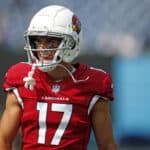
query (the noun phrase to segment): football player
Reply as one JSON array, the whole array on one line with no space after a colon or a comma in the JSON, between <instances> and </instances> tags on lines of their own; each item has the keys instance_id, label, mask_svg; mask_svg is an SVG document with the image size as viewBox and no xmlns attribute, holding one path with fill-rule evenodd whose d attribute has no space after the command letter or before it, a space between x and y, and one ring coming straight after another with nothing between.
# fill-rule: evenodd
<instances>
[{"instance_id":1,"label":"football player","mask_svg":"<svg viewBox=\"0 0 150 150\"><path fill-rule=\"evenodd\" d=\"M28 58L28 62L21 62L11 67L5 75L3 89L8 92L6 100L6 107L3 113L0 123L0 150L11 150L12 144L20 126L22 131L22 150L87 150L91 129L93 129L98 149L105 150L116 150L117 148L113 136L112 125L109 110L109 101L113 99L113 90L111 76L103 70L93 68L81 63L72 64L71 62L78 56L80 49L81 24L79 18L69 9L62 6L53 5L42 8L34 15L27 30L24 35L25 39L25 48Z\"/></svg>"}]
</instances>

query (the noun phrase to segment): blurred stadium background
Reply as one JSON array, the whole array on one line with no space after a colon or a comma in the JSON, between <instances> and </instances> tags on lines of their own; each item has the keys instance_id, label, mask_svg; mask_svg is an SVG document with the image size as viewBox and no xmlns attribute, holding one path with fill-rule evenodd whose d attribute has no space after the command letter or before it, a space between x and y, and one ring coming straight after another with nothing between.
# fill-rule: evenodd
<instances>
[{"instance_id":1,"label":"blurred stadium background","mask_svg":"<svg viewBox=\"0 0 150 150\"><path fill-rule=\"evenodd\" d=\"M150 32L150 0L74 0L0 0L0 66L1 70L0 75L0 115L3 111L5 106L5 94L2 90L3 77L9 66L20 61L26 61L26 54L23 49L24 43L23 34L27 27L30 20L34 13L44 6L52 4L58 4L66 6L72 9L79 17L81 19L83 32L83 37L81 54L78 60L81 62L86 63L94 67L102 68L112 74L114 85L114 90L115 100L111 105L111 111L115 138L120 150L146 150L150 149L150 91L149 93L150 87ZM92 134L89 146L89 150L96 150L95 141ZM14 150L20 150L19 138L17 138L14 146Z\"/></svg>"}]
</instances>

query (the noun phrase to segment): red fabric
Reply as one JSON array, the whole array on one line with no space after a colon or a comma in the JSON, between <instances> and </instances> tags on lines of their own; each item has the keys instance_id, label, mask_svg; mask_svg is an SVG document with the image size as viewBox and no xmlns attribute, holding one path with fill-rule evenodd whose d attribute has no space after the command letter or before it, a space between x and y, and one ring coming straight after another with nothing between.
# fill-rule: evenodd
<instances>
[{"instance_id":1,"label":"red fabric","mask_svg":"<svg viewBox=\"0 0 150 150\"><path fill-rule=\"evenodd\" d=\"M91 126L90 122L90 118L88 112L89 105L93 96L98 95L105 97L111 100L113 99L113 94L112 83L110 75L100 70L93 69L83 64L75 64L76 70L72 75L78 80L85 80L77 83L74 83L71 77L66 78L66 79L59 82L56 82L49 78L45 73L40 71L37 68L33 77L36 81L35 87L33 91L24 88L24 83L23 78L26 77L31 68L30 64L20 63L10 68L5 77L3 88L6 90L9 88L16 87L18 90L23 102L23 112L21 120L22 130L22 150L81 150L86 150L90 135ZM57 143L55 139L56 144L52 143L52 139L56 136L60 141ZM38 142L38 138L42 138L43 143ZM42 129L42 134L40 134L39 128ZM46 128L42 126L46 124ZM46 115L46 118L43 116Z\"/></svg>"}]
</instances>

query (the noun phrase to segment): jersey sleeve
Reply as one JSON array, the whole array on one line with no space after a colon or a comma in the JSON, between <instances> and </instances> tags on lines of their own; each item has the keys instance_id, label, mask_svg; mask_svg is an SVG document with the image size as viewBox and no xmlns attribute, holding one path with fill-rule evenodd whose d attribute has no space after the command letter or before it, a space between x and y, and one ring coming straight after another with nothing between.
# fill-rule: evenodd
<instances>
[{"instance_id":1,"label":"jersey sleeve","mask_svg":"<svg viewBox=\"0 0 150 150\"><path fill-rule=\"evenodd\" d=\"M111 100L115 99L114 98L113 93L113 85L111 76L108 74L107 74L104 79L103 78L102 85L103 89L102 90L103 92L99 94L103 97L106 98L107 98Z\"/></svg>"},{"instance_id":2,"label":"jersey sleeve","mask_svg":"<svg viewBox=\"0 0 150 150\"><path fill-rule=\"evenodd\" d=\"M105 99L113 100L114 99L113 92L113 86L112 79L109 73L106 72L100 69L93 69L93 67L90 71L93 73L90 73L91 81L90 80L91 89L94 93L95 95L99 95L101 97Z\"/></svg>"},{"instance_id":3,"label":"jersey sleeve","mask_svg":"<svg viewBox=\"0 0 150 150\"><path fill-rule=\"evenodd\" d=\"M3 88L4 91L9 91L13 89L14 88L18 88L19 86L23 86L24 84L23 79L26 75L27 77L27 74L25 70L26 70L27 67L28 66L20 63L19 64L13 65L13 66L9 68L4 77Z\"/></svg>"}]
</instances>

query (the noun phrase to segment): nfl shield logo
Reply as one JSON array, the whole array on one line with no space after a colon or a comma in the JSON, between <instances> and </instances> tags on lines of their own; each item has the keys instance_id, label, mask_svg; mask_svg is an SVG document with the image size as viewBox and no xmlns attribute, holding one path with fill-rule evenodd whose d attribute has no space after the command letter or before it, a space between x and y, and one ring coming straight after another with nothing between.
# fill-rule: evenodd
<instances>
[{"instance_id":1,"label":"nfl shield logo","mask_svg":"<svg viewBox=\"0 0 150 150\"><path fill-rule=\"evenodd\" d=\"M60 91L60 86L58 85L53 85L52 88L52 92L56 93Z\"/></svg>"}]
</instances>

